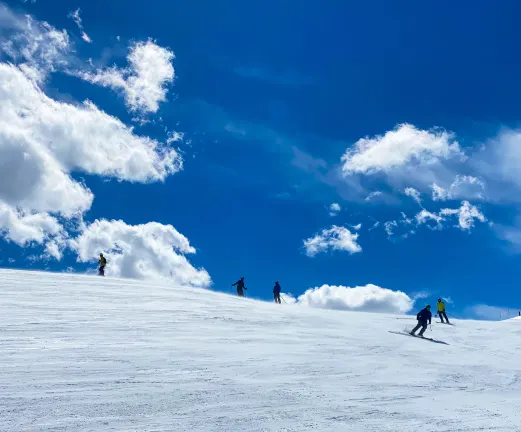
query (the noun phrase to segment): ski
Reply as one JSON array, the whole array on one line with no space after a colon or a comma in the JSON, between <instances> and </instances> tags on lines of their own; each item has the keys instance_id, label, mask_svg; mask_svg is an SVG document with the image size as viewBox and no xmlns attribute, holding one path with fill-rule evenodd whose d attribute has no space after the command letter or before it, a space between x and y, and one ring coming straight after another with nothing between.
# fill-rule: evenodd
<instances>
[{"instance_id":1,"label":"ski","mask_svg":"<svg viewBox=\"0 0 521 432\"><path fill-rule=\"evenodd\" d=\"M410 333L406 332L399 332L389 331L390 333L404 335L417 338L429 340L434 341L433 339L423 336L424 337L417 335L411 335Z\"/></svg>"},{"instance_id":2,"label":"ski","mask_svg":"<svg viewBox=\"0 0 521 432\"><path fill-rule=\"evenodd\" d=\"M449 345L448 343L430 338L426 337L423 337L415 335L411 335L410 333L406 332L401 332L389 331L389 333L401 335L403 335L416 338L418 339L427 340L436 343L447 345Z\"/></svg>"}]
</instances>

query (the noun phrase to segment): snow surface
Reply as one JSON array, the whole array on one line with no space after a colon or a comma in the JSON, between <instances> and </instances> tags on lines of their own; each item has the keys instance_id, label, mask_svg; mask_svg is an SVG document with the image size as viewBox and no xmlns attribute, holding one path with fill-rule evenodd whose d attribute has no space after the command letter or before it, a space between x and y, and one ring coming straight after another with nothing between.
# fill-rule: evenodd
<instances>
[{"instance_id":1,"label":"snow surface","mask_svg":"<svg viewBox=\"0 0 521 432\"><path fill-rule=\"evenodd\" d=\"M412 327L414 319L387 315L313 309L294 305L278 305L192 288L179 288L130 280L75 275L2 270L0 276L0 431L309 431L521 431L521 362L519 356L521 329L517 322L455 321L455 327L434 323L426 335L449 344L440 344L390 332Z\"/></svg>"}]
</instances>

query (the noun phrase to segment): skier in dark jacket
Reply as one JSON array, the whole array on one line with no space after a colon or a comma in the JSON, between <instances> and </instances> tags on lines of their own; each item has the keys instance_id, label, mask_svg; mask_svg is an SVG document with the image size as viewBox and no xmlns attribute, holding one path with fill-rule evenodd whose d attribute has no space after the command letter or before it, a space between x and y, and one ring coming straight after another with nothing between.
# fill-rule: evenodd
<instances>
[{"instance_id":1,"label":"skier in dark jacket","mask_svg":"<svg viewBox=\"0 0 521 432\"><path fill-rule=\"evenodd\" d=\"M100 258L98 262L99 266L99 275L101 276L105 276L104 271L107 261L105 257L104 257L102 253L100 253Z\"/></svg>"},{"instance_id":2,"label":"skier in dark jacket","mask_svg":"<svg viewBox=\"0 0 521 432\"><path fill-rule=\"evenodd\" d=\"M242 290L247 290L244 283L244 277L242 277L235 283L231 285L233 286L237 286L237 293L239 297L244 297L244 291Z\"/></svg>"},{"instance_id":3,"label":"skier in dark jacket","mask_svg":"<svg viewBox=\"0 0 521 432\"><path fill-rule=\"evenodd\" d=\"M428 304L425 308L420 311L417 315L418 324L416 326L410 333L413 336L415 336L415 332L419 329L421 328L421 331L419 332L419 336L423 337L423 335L426 329L428 324L431 324L432 316L432 314L430 310L432 308Z\"/></svg>"},{"instance_id":4,"label":"skier in dark jacket","mask_svg":"<svg viewBox=\"0 0 521 432\"><path fill-rule=\"evenodd\" d=\"M273 291L275 303L281 304L281 299L280 295L281 291L281 288L278 281L276 281L275 284Z\"/></svg>"}]
</instances>

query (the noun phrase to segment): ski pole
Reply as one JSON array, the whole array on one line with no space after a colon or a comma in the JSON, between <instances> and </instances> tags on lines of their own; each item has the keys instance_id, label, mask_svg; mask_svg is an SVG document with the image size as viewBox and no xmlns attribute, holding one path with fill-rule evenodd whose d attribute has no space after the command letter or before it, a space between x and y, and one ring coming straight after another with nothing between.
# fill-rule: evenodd
<instances>
[{"instance_id":1,"label":"ski pole","mask_svg":"<svg viewBox=\"0 0 521 432\"><path fill-rule=\"evenodd\" d=\"M287 303L283 297L281 295L281 298L286 305Z\"/></svg>"}]
</instances>

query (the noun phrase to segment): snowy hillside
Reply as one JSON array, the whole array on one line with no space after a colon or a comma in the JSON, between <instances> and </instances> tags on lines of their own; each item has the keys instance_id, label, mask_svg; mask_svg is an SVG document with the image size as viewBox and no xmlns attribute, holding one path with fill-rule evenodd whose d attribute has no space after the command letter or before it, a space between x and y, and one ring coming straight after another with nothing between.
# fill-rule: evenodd
<instances>
[{"instance_id":1,"label":"snowy hillside","mask_svg":"<svg viewBox=\"0 0 521 432\"><path fill-rule=\"evenodd\" d=\"M0 431L6 432L37 431L303 431L521 431L521 326L515 321L503 322L455 321L455 327L435 324L425 334L448 344L441 344L389 332L413 326L415 320L379 314L341 312L259 302L192 288L174 288L129 280L62 274L34 273L2 270L0 274Z\"/></svg>"}]
</instances>

